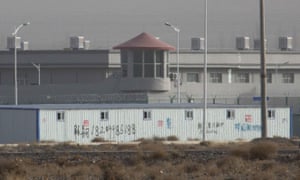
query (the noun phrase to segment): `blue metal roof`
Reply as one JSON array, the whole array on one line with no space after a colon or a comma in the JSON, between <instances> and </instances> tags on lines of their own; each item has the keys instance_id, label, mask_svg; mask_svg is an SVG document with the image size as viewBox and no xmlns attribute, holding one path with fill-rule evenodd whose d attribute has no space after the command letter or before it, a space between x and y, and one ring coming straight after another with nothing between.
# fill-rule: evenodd
<instances>
[{"instance_id":1,"label":"blue metal roof","mask_svg":"<svg viewBox=\"0 0 300 180\"><path fill-rule=\"evenodd\" d=\"M29 109L38 110L36 109L45 110L61 110L82 109L147 109L152 108L150 109L157 108L204 108L203 104L197 103L183 103L179 104L173 103L175 104L165 103L154 103L152 104L39 104L14 105L0 105L0 109ZM261 106L257 105L240 105L218 104L208 104L207 107L210 108L258 108Z\"/></svg>"}]
</instances>

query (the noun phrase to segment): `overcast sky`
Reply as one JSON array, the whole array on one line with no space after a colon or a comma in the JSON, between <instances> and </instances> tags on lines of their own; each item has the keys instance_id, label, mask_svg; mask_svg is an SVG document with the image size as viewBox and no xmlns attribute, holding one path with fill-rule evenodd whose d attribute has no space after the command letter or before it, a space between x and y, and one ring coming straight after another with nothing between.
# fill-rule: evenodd
<instances>
[{"instance_id":1,"label":"overcast sky","mask_svg":"<svg viewBox=\"0 0 300 180\"><path fill-rule=\"evenodd\" d=\"M6 45L6 37L10 35L16 26L24 22L30 21L31 25L22 29L19 33L23 40L29 41L30 45L30 49L60 49L69 47L69 36L83 35L86 39L91 41L91 48L95 49L104 48L110 48L135 36L143 32L147 32L159 37L162 40L176 46L176 34L171 28L164 26L164 22L168 21L181 29L180 38L181 48L190 48L190 38L195 37L203 37L204 11L204 0L0 0L1 4L0 9L0 49L5 49ZM248 36L251 38L258 38L259 33L259 0L208 0L208 44L210 49L229 49L235 47L235 36ZM294 36L296 46L298 41L300 41L300 15L299 10L300 4L300 0L265 0L266 6L266 27L268 40L275 49L279 36L287 35Z\"/></svg>"}]
</instances>

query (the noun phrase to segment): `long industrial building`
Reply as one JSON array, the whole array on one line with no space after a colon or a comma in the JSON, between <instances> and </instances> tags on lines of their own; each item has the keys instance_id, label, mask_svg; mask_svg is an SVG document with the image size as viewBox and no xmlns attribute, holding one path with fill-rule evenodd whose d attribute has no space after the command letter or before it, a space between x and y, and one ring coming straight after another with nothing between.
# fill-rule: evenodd
<instances>
[{"instance_id":1,"label":"long industrial building","mask_svg":"<svg viewBox=\"0 0 300 180\"><path fill-rule=\"evenodd\" d=\"M121 142L131 142L146 138L160 137L161 138L176 137L181 141L214 141L225 142L242 140L247 141L261 137L261 129L260 110L259 106L215 105L209 107L207 112L208 118L204 121L202 116L203 112L203 108L201 104L190 103L188 104L163 104L57 104L7 106L0 106L0 143L21 143L44 142L63 142L90 143L96 138L100 138L106 141ZM292 137L293 128L290 108L284 107L270 107L268 110L267 126L268 130L267 136L288 138Z\"/></svg>"},{"instance_id":2,"label":"long industrial building","mask_svg":"<svg viewBox=\"0 0 300 180\"><path fill-rule=\"evenodd\" d=\"M18 49L17 69L18 95L19 104L50 104L83 103L185 103L203 103L203 79L204 55L202 38L191 38L191 49L179 49L179 64L177 58L176 48L164 42L158 38L148 33L141 33L129 40L116 46L112 49L96 50L90 50L81 44L82 37L72 37L70 48L59 50L36 50ZM236 49L228 50L209 50L207 55L208 81L208 104L260 105L260 59L257 40L252 43L248 37L236 37ZM293 42L291 37L279 37L278 42L278 50L267 50L267 86L268 106L290 106L293 111L294 136L300 136L300 108L299 104L300 96L300 75L299 51L293 50ZM14 67L14 48L0 52L0 104L14 104L15 100ZM78 38L74 46L74 39Z\"/></svg>"}]
</instances>

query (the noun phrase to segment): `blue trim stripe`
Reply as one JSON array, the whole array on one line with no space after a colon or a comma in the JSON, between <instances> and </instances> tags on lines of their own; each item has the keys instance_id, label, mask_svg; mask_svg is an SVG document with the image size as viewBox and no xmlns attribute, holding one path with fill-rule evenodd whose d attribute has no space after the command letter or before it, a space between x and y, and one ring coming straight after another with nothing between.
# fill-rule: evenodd
<instances>
[{"instance_id":1,"label":"blue trim stripe","mask_svg":"<svg viewBox=\"0 0 300 180\"><path fill-rule=\"evenodd\" d=\"M38 109L36 109L36 138L37 142L40 142L40 123L39 118L40 120L40 114Z\"/></svg>"},{"instance_id":2,"label":"blue trim stripe","mask_svg":"<svg viewBox=\"0 0 300 180\"><path fill-rule=\"evenodd\" d=\"M293 109L294 108L290 107L290 138L294 137L293 136Z\"/></svg>"}]
</instances>

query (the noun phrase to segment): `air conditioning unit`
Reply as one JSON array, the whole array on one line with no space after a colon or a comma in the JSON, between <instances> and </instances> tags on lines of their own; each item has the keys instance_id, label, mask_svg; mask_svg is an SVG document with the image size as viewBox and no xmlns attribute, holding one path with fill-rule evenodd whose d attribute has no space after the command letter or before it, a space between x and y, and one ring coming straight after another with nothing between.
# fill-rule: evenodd
<instances>
[{"instance_id":1,"label":"air conditioning unit","mask_svg":"<svg viewBox=\"0 0 300 180\"><path fill-rule=\"evenodd\" d=\"M21 37L16 37L16 38L13 36L9 36L11 37L7 37L7 49L15 49L15 46L17 49L21 48Z\"/></svg>"},{"instance_id":2,"label":"air conditioning unit","mask_svg":"<svg viewBox=\"0 0 300 180\"><path fill-rule=\"evenodd\" d=\"M29 42L27 41L22 41L21 44L21 50L25 51L28 50L29 50Z\"/></svg>"},{"instance_id":3,"label":"air conditioning unit","mask_svg":"<svg viewBox=\"0 0 300 180\"><path fill-rule=\"evenodd\" d=\"M204 42L205 44L205 39L203 38L197 37L193 37L195 38L191 38L191 50L204 50L205 46L204 48L205 45Z\"/></svg>"},{"instance_id":4,"label":"air conditioning unit","mask_svg":"<svg viewBox=\"0 0 300 180\"><path fill-rule=\"evenodd\" d=\"M260 39L254 39L254 49L256 50L260 50L261 47L261 43ZM267 41L265 38L265 49L267 49Z\"/></svg>"},{"instance_id":5,"label":"air conditioning unit","mask_svg":"<svg viewBox=\"0 0 300 180\"><path fill-rule=\"evenodd\" d=\"M239 50L246 50L250 49L250 38L246 36L242 36L244 37L237 37L236 40L236 48Z\"/></svg>"},{"instance_id":6,"label":"air conditioning unit","mask_svg":"<svg viewBox=\"0 0 300 180\"><path fill-rule=\"evenodd\" d=\"M279 48L282 50L292 50L293 48L293 37L286 36L284 37L279 37Z\"/></svg>"},{"instance_id":7,"label":"air conditioning unit","mask_svg":"<svg viewBox=\"0 0 300 180\"><path fill-rule=\"evenodd\" d=\"M70 37L70 48L74 50L84 49L84 43L85 39L84 36L72 36L74 37Z\"/></svg>"},{"instance_id":8,"label":"air conditioning unit","mask_svg":"<svg viewBox=\"0 0 300 180\"><path fill-rule=\"evenodd\" d=\"M84 43L84 49L87 50L90 48L90 41L89 40L85 40Z\"/></svg>"}]
</instances>

